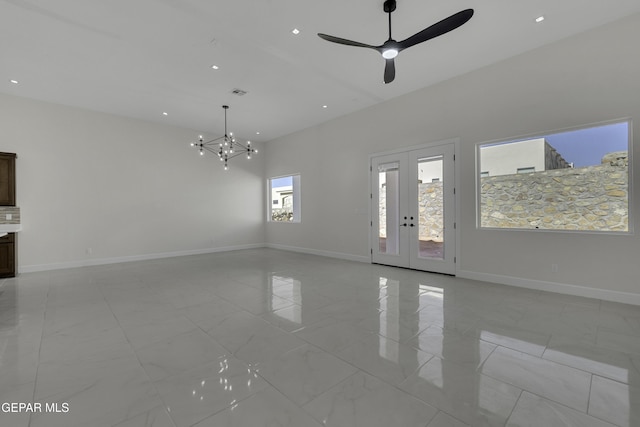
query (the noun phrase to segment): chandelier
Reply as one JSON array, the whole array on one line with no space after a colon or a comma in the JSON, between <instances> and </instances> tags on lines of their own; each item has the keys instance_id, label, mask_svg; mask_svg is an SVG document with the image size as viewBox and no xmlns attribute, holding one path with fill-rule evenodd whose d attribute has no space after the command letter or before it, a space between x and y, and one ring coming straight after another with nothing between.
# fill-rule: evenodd
<instances>
[{"instance_id":1,"label":"chandelier","mask_svg":"<svg viewBox=\"0 0 640 427\"><path fill-rule=\"evenodd\" d=\"M224 136L207 141L204 141L202 134L199 138L198 142L192 142L190 146L199 148L200 155L204 155L205 150L217 155L220 161L224 163L224 171L228 170L228 161L233 158L242 155L246 155L247 159L251 159L251 155L258 152L257 150L251 147L251 142L247 141L246 145L236 141L232 132L227 133L227 111L230 107L224 104L223 106L225 117L225 123Z\"/></svg>"}]
</instances>

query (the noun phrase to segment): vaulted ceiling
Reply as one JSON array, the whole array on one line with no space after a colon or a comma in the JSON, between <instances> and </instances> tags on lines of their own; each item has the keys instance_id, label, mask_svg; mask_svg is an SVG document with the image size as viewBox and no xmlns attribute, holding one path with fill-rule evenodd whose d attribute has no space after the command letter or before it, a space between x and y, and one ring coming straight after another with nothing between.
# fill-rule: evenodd
<instances>
[{"instance_id":1,"label":"vaulted ceiling","mask_svg":"<svg viewBox=\"0 0 640 427\"><path fill-rule=\"evenodd\" d=\"M219 134L223 131L223 104L229 104L229 126L240 138L266 141L384 101L436 83L640 11L639 0L481 0L399 0L393 16L393 37L399 41L462 9L473 8L476 15L459 29L404 51L396 59L396 80L386 86L383 82L384 60L373 50L337 45L320 39L316 34L320 32L375 45L382 44L387 38L387 16L382 9L382 0L29 0L0 0L0 92ZM231 93L236 88L247 92L241 96ZM537 24L538 16L546 18Z\"/></svg>"}]
</instances>

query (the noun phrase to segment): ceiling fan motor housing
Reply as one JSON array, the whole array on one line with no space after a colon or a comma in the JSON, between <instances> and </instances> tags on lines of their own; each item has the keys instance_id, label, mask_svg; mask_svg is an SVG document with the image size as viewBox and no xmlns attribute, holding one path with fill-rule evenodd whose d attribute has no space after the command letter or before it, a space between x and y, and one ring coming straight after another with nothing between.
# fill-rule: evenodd
<instances>
[{"instance_id":1,"label":"ceiling fan motor housing","mask_svg":"<svg viewBox=\"0 0 640 427\"><path fill-rule=\"evenodd\" d=\"M383 5L383 8L384 12L389 13L390 13L396 10L396 0L386 0Z\"/></svg>"}]
</instances>

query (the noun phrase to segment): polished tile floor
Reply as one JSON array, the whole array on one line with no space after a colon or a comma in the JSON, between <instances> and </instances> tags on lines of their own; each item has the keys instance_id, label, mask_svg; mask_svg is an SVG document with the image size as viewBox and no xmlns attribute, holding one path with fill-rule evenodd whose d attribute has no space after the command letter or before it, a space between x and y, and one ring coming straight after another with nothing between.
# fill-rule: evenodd
<instances>
[{"instance_id":1,"label":"polished tile floor","mask_svg":"<svg viewBox=\"0 0 640 427\"><path fill-rule=\"evenodd\" d=\"M330 427L595 426L640 426L640 307L521 289L420 272L267 249L243 251L27 274L1 282L0 296L0 425L10 427L143 427L257 427L261 426Z\"/></svg>"}]
</instances>

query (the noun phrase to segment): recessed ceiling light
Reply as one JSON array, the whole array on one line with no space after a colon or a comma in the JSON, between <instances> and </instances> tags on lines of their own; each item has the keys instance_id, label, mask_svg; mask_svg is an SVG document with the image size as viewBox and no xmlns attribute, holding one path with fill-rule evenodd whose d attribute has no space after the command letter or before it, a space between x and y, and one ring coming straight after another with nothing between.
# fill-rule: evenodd
<instances>
[{"instance_id":1,"label":"recessed ceiling light","mask_svg":"<svg viewBox=\"0 0 640 427\"><path fill-rule=\"evenodd\" d=\"M219 68L220 67L216 65L212 65L211 68L215 70L218 70Z\"/></svg>"},{"instance_id":2,"label":"recessed ceiling light","mask_svg":"<svg viewBox=\"0 0 640 427\"><path fill-rule=\"evenodd\" d=\"M168 116L168 113L166 112L161 113L165 116Z\"/></svg>"},{"instance_id":3,"label":"recessed ceiling light","mask_svg":"<svg viewBox=\"0 0 640 427\"><path fill-rule=\"evenodd\" d=\"M300 30L296 28L293 28L291 31L292 34L296 35L300 34Z\"/></svg>"},{"instance_id":4,"label":"recessed ceiling light","mask_svg":"<svg viewBox=\"0 0 640 427\"><path fill-rule=\"evenodd\" d=\"M13 79L12 79L9 81L13 84L19 84L19 82L17 80Z\"/></svg>"},{"instance_id":5,"label":"recessed ceiling light","mask_svg":"<svg viewBox=\"0 0 640 427\"><path fill-rule=\"evenodd\" d=\"M536 23L540 23L540 22L544 21L545 17L544 16L540 16L536 18L535 21Z\"/></svg>"},{"instance_id":6,"label":"recessed ceiling light","mask_svg":"<svg viewBox=\"0 0 640 427\"><path fill-rule=\"evenodd\" d=\"M260 132L258 131L257 130L256 135L260 135Z\"/></svg>"},{"instance_id":7,"label":"recessed ceiling light","mask_svg":"<svg viewBox=\"0 0 640 427\"><path fill-rule=\"evenodd\" d=\"M325 109L329 107L327 105L323 105L322 108L326 108Z\"/></svg>"}]
</instances>

